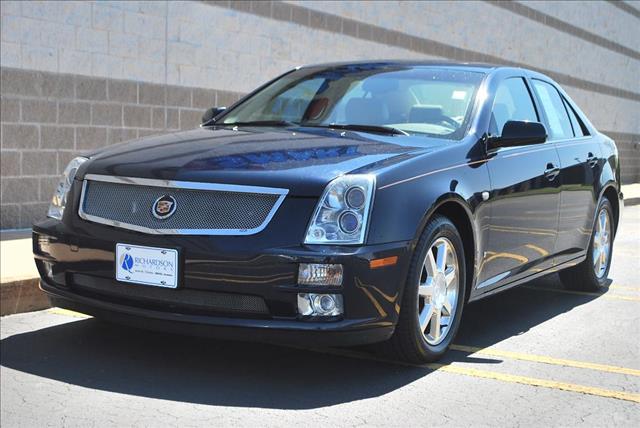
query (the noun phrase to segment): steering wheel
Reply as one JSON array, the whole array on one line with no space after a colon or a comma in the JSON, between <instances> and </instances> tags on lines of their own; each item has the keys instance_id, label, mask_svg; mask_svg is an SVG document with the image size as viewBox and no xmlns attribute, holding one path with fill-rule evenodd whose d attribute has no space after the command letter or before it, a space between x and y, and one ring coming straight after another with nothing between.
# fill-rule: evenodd
<instances>
[{"instance_id":1,"label":"steering wheel","mask_svg":"<svg viewBox=\"0 0 640 428\"><path fill-rule=\"evenodd\" d=\"M442 115L441 118L441 122L444 122L449 125L455 130L457 130L460 126L460 124L456 121L448 116Z\"/></svg>"}]
</instances>

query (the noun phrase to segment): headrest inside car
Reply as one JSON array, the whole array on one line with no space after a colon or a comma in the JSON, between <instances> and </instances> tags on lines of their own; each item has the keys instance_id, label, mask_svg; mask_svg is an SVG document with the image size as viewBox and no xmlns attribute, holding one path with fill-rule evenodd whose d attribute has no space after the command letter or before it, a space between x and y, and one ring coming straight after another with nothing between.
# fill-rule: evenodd
<instances>
[{"instance_id":1,"label":"headrest inside car","mask_svg":"<svg viewBox=\"0 0 640 428\"><path fill-rule=\"evenodd\" d=\"M432 105L418 105L411 108L409 115L409 122L412 123L433 123L431 124L439 123L442 119L443 116L441 107Z\"/></svg>"},{"instance_id":2,"label":"headrest inside car","mask_svg":"<svg viewBox=\"0 0 640 428\"><path fill-rule=\"evenodd\" d=\"M346 121L350 124L358 124L379 125L383 124L386 118L386 111L384 103L381 100L373 98L353 98L346 103L345 114Z\"/></svg>"}]
</instances>

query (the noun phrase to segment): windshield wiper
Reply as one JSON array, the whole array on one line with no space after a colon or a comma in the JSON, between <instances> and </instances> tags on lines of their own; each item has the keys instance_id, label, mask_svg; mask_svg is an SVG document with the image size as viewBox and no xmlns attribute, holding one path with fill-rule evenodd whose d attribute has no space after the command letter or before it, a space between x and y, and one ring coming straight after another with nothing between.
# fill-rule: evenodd
<instances>
[{"instance_id":1,"label":"windshield wiper","mask_svg":"<svg viewBox=\"0 0 640 428\"><path fill-rule=\"evenodd\" d=\"M254 126L258 127L262 126L269 127L277 127L298 126L298 124L289 121L281 120L263 120L261 121L234 122L228 123L214 123L215 126L229 126L233 127L240 126Z\"/></svg>"},{"instance_id":2,"label":"windshield wiper","mask_svg":"<svg viewBox=\"0 0 640 428\"><path fill-rule=\"evenodd\" d=\"M379 133L391 135L403 135L407 136L411 134L406 132L399 129L387 126L378 125L356 124L330 124L328 125L312 125L315 127L321 127L333 129L340 129L358 131L368 132L373 133Z\"/></svg>"},{"instance_id":3,"label":"windshield wiper","mask_svg":"<svg viewBox=\"0 0 640 428\"><path fill-rule=\"evenodd\" d=\"M263 120L261 121L231 122L232 123L214 123L215 126L229 126L233 127L248 126L253 126L258 127L262 126L267 127L279 127L302 126L317 127L322 128L339 129L368 132L373 133L379 133L391 135L411 135L406 132L399 129L387 126L378 125L356 124L340 124L318 125L303 124L282 120Z\"/></svg>"}]
</instances>

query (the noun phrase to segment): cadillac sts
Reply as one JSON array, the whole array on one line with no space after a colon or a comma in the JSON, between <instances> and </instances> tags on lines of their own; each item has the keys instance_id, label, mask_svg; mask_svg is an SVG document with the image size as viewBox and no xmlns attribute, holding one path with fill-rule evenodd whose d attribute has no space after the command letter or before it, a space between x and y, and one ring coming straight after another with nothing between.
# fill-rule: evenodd
<instances>
[{"instance_id":1,"label":"cadillac sts","mask_svg":"<svg viewBox=\"0 0 640 428\"><path fill-rule=\"evenodd\" d=\"M548 76L524 69L484 65L422 62L376 61L298 67L269 82L227 108L213 107L206 111L198 129L150 137L97 150L70 161L53 196L47 219L33 226L33 247L42 287L54 305L125 325L230 339L332 346L382 342L399 359L415 362L434 361L444 354L458 331L466 304L558 270L566 287L591 290L606 286L612 258L612 247L623 204L618 153L613 141L598 131L568 94Z\"/></svg>"}]
</instances>

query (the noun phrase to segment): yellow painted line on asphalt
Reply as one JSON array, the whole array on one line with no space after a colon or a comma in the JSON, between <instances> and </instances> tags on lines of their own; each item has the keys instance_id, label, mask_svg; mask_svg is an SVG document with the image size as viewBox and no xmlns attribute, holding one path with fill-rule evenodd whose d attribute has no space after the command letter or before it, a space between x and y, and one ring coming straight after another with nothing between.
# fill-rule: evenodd
<instances>
[{"instance_id":1,"label":"yellow painted line on asphalt","mask_svg":"<svg viewBox=\"0 0 640 428\"><path fill-rule=\"evenodd\" d=\"M444 372L499 381L573 392L640 403L640 394L606 389L576 384L489 371L454 365L434 364L416 365L387 360L352 351L331 349L310 349L294 346L288 346L293 348L340 356L351 357L387 363L416 367L422 367ZM592 369L602 371L640 376L640 370L569 360L497 350L490 348L479 348L460 345L454 345L450 348L455 350L542 363L561 365L565 366ZM59 308L51 308L46 312L54 314L82 318L87 318L90 316L77 312Z\"/></svg>"},{"instance_id":2,"label":"yellow painted line on asphalt","mask_svg":"<svg viewBox=\"0 0 640 428\"><path fill-rule=\"evenodd\" d=\"M364 360L369 360L378 362L412 367L427 368L435 371L439 371L473 377L495 380L508 383L515 383L525 385L585 394L601 397L628 401L640 403L640 394L569 383L537 378L508 374L497 372L477 369L456 365L431 363L429 364L419 365L389 360L354 351L350 351L345 349L326 348L324 349L311 349L315 352L338 356L356 358ZM311 350L300 347L293 346L289 347L302 350Z\"/></svg>"},{"instance_id":3,"label":"yellow painted line on asphalt","mask_svg":"<svg viewBox=\"0 0 640 428\"><path fill-rule=\"evenodd\" d=\"M482 355L512 359L560 366L587 369L611 373L615 373L636 376L640 376L640 370L631 368L579 361L567 359L556 358L547 356L499 350L494 348L482 348L455 344L450 347L453 350Z\"/></svg>"},{"instance_id":4,"label":"yellow painted line on asphalt","mask_svg":"<svg viewBox=\"0 0 640 428\"><path fill-rule=\"evenodd\" d=\"M618 295L606 293L585 292L572 290L559 289L543 287L533 286L525 286L522 288L528 288L526 289L554 292L577 295L589 296L600 297L607 299L615 300L632 301L640 302L640 297Z\"/></svg>"},{"instance_id":5,"label":"yellow painted line on asphalt","mask_svg":"<svg viewBox=\"0 0 640 428\"><path fill-rule=\"evenodd\" d=\"M441 371L480 378L490 379L510 383L516 383L526 385L579 393L640 403L640 394L606 389L582 385L529 377L495 372L476 369L451 365L429 364L426 367Z\"/></svg>"},{"instance_id":6,"label":"yellow painted line on asphalt","mask_svg":"<svg viewBox=\"0 0 640 428\"><path fill-rule=\"evenodd\" d=\"M90 318L90 316L88 315L73 311L65 309L55 307L50 309L46 312L53 314L67 316L77 318Z\"/></svg>"},{"instance_id":7,"label":"yellow painted line on asphalt","mask_svg":"<svg viewBox=\"0 0 640 428\"><path fill-rule=\"evenodd\" d=\"M633 291L639 291L640 293L640 287L621 286L617 285L612 285L607 288L611 289L615 289Z\"/></svg>"}]
</instances>

